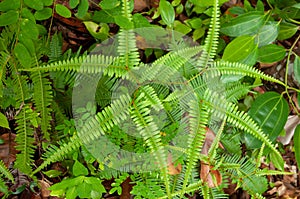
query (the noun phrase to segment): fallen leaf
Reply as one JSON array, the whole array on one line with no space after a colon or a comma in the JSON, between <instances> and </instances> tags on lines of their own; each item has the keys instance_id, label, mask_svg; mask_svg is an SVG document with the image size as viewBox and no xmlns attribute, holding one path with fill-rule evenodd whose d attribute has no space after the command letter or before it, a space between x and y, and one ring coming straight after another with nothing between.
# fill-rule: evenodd
<instances>
[{"instance_id":1,"label":"fallen leaf","mask_svg":"<svg viewBox=\"0 0 300 199\"><path fill-rule=\"evenodd\" d=\"M15 161L17 152L18 152L15 148L16 144L14 140L15 140L16 135L12 133L6 133L0 136L0 137L4 142L4 144L1 144L0 147L0 159L3 160L4 163L7 167Z\"/></svg>"},{"instance_id":2,"label":"fallen leaf","mask_svg":"<svg viewBox=\"0 0 300 199\"><path fill-rule=\"evenodd\" d=\"M222 182L222 177L221 173L217 170L213 170L213 166L210 165L201 161L200 176L201 179L205 182L207 182L208 186L212 188L213 187L219 186ZM208 155L209 150L216 136L214 132L209 128L207 128L206 135L203 147L202 148L201 153L205 155ZM224 148L220 142L219 145L222 148Z\"/></svg>"},{"instance_id":3,"label":"fallen leaf","mask_svg":"<svg viewBox=\"0 0 300 199\"><path fill-rule=\"evenodd\" d=\"M149 8L149 0L135 0L134 3L134 11L139 12L145 9L145 8Z\"/></svg>"},{"instance_id":4,"label":"fallen leaf","mask_svg":"<svg viewBox=\"0 0 300 199\"><path fill-rule=\"evenodd\" d=\"M46 198L50 196L50 193L51 191L47 189L50 187L50 184L44 180L38 180L39 185L41 189L41 194L43 198Z\"/></svg>"},{"instance_id":5,"label":"fallen leaf","mask_svg":"<svg viewBox=\"0 0 300 199\"><path fill-rule=\"evenodd\" d=\"M182 169L182 165L178 163L175 167L175 165L173 161L172 160L172 156L170 152L168 155L167 161L168 165L168 173L171 175L176 175L180 173Z\"/></svg>"}]
</instances>

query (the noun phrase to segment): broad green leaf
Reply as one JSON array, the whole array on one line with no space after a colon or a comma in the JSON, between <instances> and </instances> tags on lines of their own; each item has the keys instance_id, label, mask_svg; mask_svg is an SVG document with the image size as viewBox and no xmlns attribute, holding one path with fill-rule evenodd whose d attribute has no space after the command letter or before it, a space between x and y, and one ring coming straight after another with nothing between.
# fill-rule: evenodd
<instances>
[{"instance_id":1,"label":"broad green leaf","mask_svg":"<svg viewBox=\"0 0 300 199\"><path fill-rule=\"evenodd\" d=\"M25 5L33 9L38 10L42 10L44 7L44 5L42 1L40 0L24 0Z\"/></svg>"},{"instance_id":2,"label":"broad green leaf","mask_svg":"<svg viewBox=\"0 0 300 199\"><path fill-rule=\"evenodd\" d=\"M1 1L0 4L0 11L3 11L16 10L20 8L20 0L3 0L5 1Z\"/></svg>"},{"instance_id":3,"label":"broad green leaf","mask_svg":"<svg viewBox=\"0 0 300 199\"><path fill-rule=\"evenodd\" d=\"M22 19L21 23L21 27L22 35L25 37L35 40L37 40L39 35L39 31L35 23L32 21L28 19Z\"/></svg>"},{"instance_id":4,"label":"broad green leaf","mask_svg":"<svg viewBox=\"0 0 300 199\"><path fill-rule=\"evenodd\" d=\"M19 17L19 13L18 11L14 11L12 10L5 13L2 13L0 16L0 26L4 26L16 23L18 21Z\"/></svg>"},{"instance_id":5,"label":"broad green leaf","mask_svg":"<svg viewBox=\"0 0 300 199\"><path fill-rule=\"evenodd\" d=\"M57 4L56 3L55 10L57 13L57 14L61 15L61 16L66 18L70 18L72 14L71 13L71 12L68 8L63 5L59 4Z\"/></svg>"},{"instance_id":6,"label":"broad green leaf","mask_svg":"<svg viewBox=\"0 0 300 199\"><path fill-rule=\"evenodd\" d=\"M6 117L3 113L0 112L0 126L6 128L10 129L8 121Z\"/></svg>"},{"instance_id":7,"label":"broad green leaf","mask_svg":"<svg viewBox=\"0 0 300 199\"><path fill-rule=\"evenodd\" d=\"M137 28L149 27L152 25L149 22L142 14L137 13L133 15L133 19L134 27Z\"/></svg>"},{"instance_id":8,"label":"broad green leaf","mask_svg":"<svg viewBox=\"0 0 300 199\"><path fill-rule=\"evenodd\" d=\"M228 61L239 61L244 59L248 57L253 51L256 47L254 40L255 38L256 37L244 35L236 38L228 44L224 51L224 53L222 59Z\"/></svg>"},{"instance_id":9,"label":"broad green leaf","mask_svg":"<svg viewBox=\"0 0 300 199\"><path fill-rule=\"evenodd\" d=\"M259 31L256 36L256 44L257 42L259 47L267 45L275 41L278 35L279 31L278 23L274 22L272 22L268 24L263 26Z\"/></svg>"},{"instance_id":10,"label":"broad green leaf","mask_svg":"<svg viewBox=\"0 0 300 199\"><path fill-rule=\"evenodd\" d=\"M70 0L69 3L70 8L73 9L78 6L80 1L78 0Z\"/></svg>"},{"instance_id":11,"label":"broad green leaf","mask_svg":"<svg viewBox=\"0 0 300 199\"><path fill-rule=\"evenodd\" d=\"M45 20L51 17L52 15L52 9L47 7L48 8L45 8L41 10L36 11L34 15L35 19L38 20Z\"/></svg>"},{"instance_id":12,"label":"broad green leaf","mask_svg":"<svg viewBox=\"0 0 300 199\"><path fill-rule=\"evenodd\" d=\"M78 7L78 11L76 15L78 18L82 18L87 14L89 6L89 4L88 0L81 0L79 5Z\"/></svg>"},{"instance_id":13,"label":"broad green leaf","mask_svg":"<svg viewBox=\"0 0 300 199\"><path fill-rule=\"evenodd\" d=\"M78 192L77 187L69 187L66 191L66 199L76 199L77 195L78 197Z\"/></svg>"},{"instance_id":14,"label":"broad green leaf","mask_svg":"<svg viewBox=\"0 0 300 199\"><path fill-rule=\"evenodd\" d=\"M118 0L102 0L99 5L100 5L101 8L106 10L115 8L116 7L120 5L120 1Z\"/></svg>"},{"instance_id":15,"label":"broad green leaf","mask_svg":"<svg viewBox=\"0 0 300 199\"><path fill-rule=\"evenodd\" d=\"M88 170L83 164L76 160L73 166L72 172L74 173L72 174L76 176L83 175L85 176L88 175Z\"/></svg>"},{"instance_id":16,"label":"broad green leaf","mask_svg":"<svg viewBox=\"0 0 300 199\"><path fill-rule=\"evenodd\" d=\"M50 178L54 178L59 176L62 175L62 171L58 170L47 170L49 171L44 171L43 173Z\"/></svg>"},{"instance_id":17,"label":"broad green leaf","mask_svg":"<svg viewBox=\"0 0 300 199\"><path fill-rule=\"evenodd\" d=\"M261 127L263 131L270 140L273 141L277 138L283 129L288 117L289 111L289 107L287 102L282 96L275 92L266 92L258 97L253 103L248 113L253 119ZM261 147L262 142L253 136L249 134L245 134L245 141L248 148L257 148Z\"/></svg>"},{"instance_id":18,"label":"broad green leaf","mask_svg":"<svg viewBox=\"0 0 300 199\"><path fill-rule=\"evenodd\" d=\"M300 9L295 7L288 7L284 8L280 14L280 16L284 19L300 19Z\"/></svg>"},{"instance_id":19,"label":"broad green leaf","mask_svg":"<svg viewBox=\"0 0 300 199\"><path fill-rule=\"evenodd\" d=\"M256 10L264 12L264 3L260 0L258 0L256 4Z\"/></svg>"},{"instance_id":20,"label":"broad green leaf","mask_svg":"<svg viewBox=\"0 0 300 199\"><path fill-rule=\"evenodd\" d=\"M30 20L35 23L36 21L34 14L33 14L31 9L25 8L23 8L21 12L21 16L22 18L26 18Z\"/></svg>"},{"instance_id":21,"label":"broad green leaf","mask_svg":"<svg viewBox=\"0 0 300 199\"><path fill-rule=\"evenodd\" d=\"M300 9L300 3L296 3L298 4L295 4L291 7L294 7Z\"/></svg>"},{"instance_id":22,"label":"broad green leaf","mask_svg":"<svg viewBox=\"0 0 300 199\"><path fill-rule=\"evenodd\" d=\"M293 67L294 71L294 75L295 79L299 84L300 82L300 57L297 55L296 54Z\"/></svg>"},{"instance_id":23,"label":"broad green leaf","mask_svg":"<svg viewBox=\"0 0 300 199\"><path fill-rule=\"evenodd\" d=\"M280 156L272 151L268 154L270 159L270 160L274 165L276 168L281 170L282 172L284 169L284 161L282 157L283 156Z\"/></svg>"},{"instance_id":24,"label":"broad green leaf","mask_svg":"<svg viewBox=\"0 0 300 199\"><path fill-rule=\"evenodd\" d=\"M276 62L281 60L285 57L286 51L284 47L276 45L277 44L269 44L269 45L259 48L258 53L258 61L262 63L271 63Z\"/></svg>"},{"instance_id":25,"label":"broad green leaf","mask_svg":"<svg viewBox=\"0 0 300 199\"><path fill-rule=\"evenodd\" d=\"M184 22L194 29L197 29L202 27L202 20L199 18L192 18L194 19L189 19Z\"/></svg>"},{"instance_id":26,"label":"broad green leaf","mask_svg":"<svg viewBox=\"0 0 300 199\"><path fill-rule=\"evenodd\" d=\"M224 24L221 28L221 32L229 36L233 37L237 37L243 35L251 35L257 33L259 30L263 25L265 16L262 12L254 11L244 14L243 14L233 19L229 22Z\"/></svg>"},{"instance_id":27,"label":"broad green leaf","mask_svg":"<svg viewBox=\"0 0 300 199\"><path fill-rule=\"evenodd\" d=\"M294 132L293 142L294 144L295 157L297 162L298 168L300 168L300 124L298 124Z\"/></svg>"},{"instance_id":28,"label":"broad green leaf","mask_svg":"<svg viewBox=\"0 0 300 199\"><path fill-rule=\"evenodd\" d=\"M109 26L107 24L103 23L100 25L102 26L100 26L94 22L90 21L87 21L83 22L89 32L93 37L98 39L103 40L107 39L109 35Z\"/></svg>"},{"instance_id":29,"label":"broad green leaf","mask_svg":"<svg viewBox=\"0 0 300 199\"><path fill-rule=\"evenodd\" d=\"M79 197L82 198L90 198L92 190L92 186L91 186L88 184L84 182L84 183L78 185L77 188L77 192Z\"/></svg>"},{"instance_id":30,"label":"broad green leaf","mask_svg":"<svg viewBox=\"0 0 300 199\"><path fill-rule=\"evenodd\" d=\"M175 19L175 12L173 7L168 1L164 0L160 0L159 7L159 8L161 15L163 21L167 26L172 27Z\"/></svg>"},{"instance_id":31,"label":"broad green leaf","mask_svg":"<svg viewBox=\"0 0 300 199\"><path fill-rule=\"evenodd\" d=\"M31 56L29 52L25 46L21 43L17 43L17 44L14 49L14 53L17 58L24 68L29 68L31 65Z\"/></svg>"},{"instance_id":32,"label":"broad green leaf","mask_svg":"<svg viewBox=\"0 0 300 199\"><path fill-rule=\"evenodd\" d=\"M106 11L102 10L98 11L95 11L93 17L92 15L92 19L94 22L101 23L115 23L114 18L113 16L109 15Z\"/></svg>"},{"instance_id":33,"label":"broad green leaf","mask_svg":"<svg viewBox=\"0 0 300 199\"><path fill-rule=\"evenodd\" d=\"M174 30L175 30L184 34L185 34L189 33L192 29L186 25L177 20L175 20L174 25Z\"/></svg>"},{"instance_id":34,"label":"broad green leaf","mask_svg":"<svg viewBox=\"0 0 300 199\"><path fill-rule=\"evenodd\" d=\"M258 56L258 48L256 44L255 48L254 48L250 51L249 52L248 56L245 58L241 60L239 60L239 62L245 64L250 65L252 66L256 64Z\"/></svg>"},{"instance_id":35,"label":"broad green leaf","mask_svg":"<svg viewBox=\"0 0 300 199\"><path fill-rule=\"evenodd\" d=\"M43 2L44 6L51 6L53 4L53 0L40 0Z\"/></svg>"},{"instance_id":36,"label":"broad green leaf","mask_svg":"<svg viewBox=\"0 0 300 199\"><path fill-rule=\"evenodd\" d=\"M280 23L279 28L279 33L277 39L280 40L284 40L290 38L297 32L298 28L298 26L290 23L285 22L281 22L283 23Z\"/></svg>"},{"instance_id":37,"label":"broad green leaf","mask_svg":"<svg viewBox=\"0 0 300 199\"><path fill-rule=\"evenodd\" d=\"M122 28L126 30L133 29L134 27L133 23L127 18L123 16L119 15L117 16L115 16L114 19L116 24L118 25Z\"/></svg>"},{"instance_id":38,"label":"broad green leaf","mask_svg":"<svg viewBox=\"0 0 300 199\"><path fill-rule=\"evenodd\" d=\"M35 53L35 44L33 40L27 37L22 34L20 35L19 36L19 42L23 44L26 48L30 54L31 55L33 56Z\"/></svg>"},{"instance_id":39,"label":"broad green leaf","mask_svg":"<svg viewBox=\"0 0 300 199\"><path fill-rule=\"evenodd\" d=\"M198 40L199 39L204 36L205 32L205 29L204 28L200 28L193 31L193 36L192 36L194 41Z\"/></svg>"}]
</instances>

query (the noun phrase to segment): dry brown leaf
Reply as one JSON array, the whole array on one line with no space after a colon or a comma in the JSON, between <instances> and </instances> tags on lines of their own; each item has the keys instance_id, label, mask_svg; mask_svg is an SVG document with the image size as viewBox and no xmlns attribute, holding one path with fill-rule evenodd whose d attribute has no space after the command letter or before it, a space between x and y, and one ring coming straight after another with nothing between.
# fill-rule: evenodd
<instances>
[{"instance_id":1,"label":"dry brown leaf","mask_svg":"<svg viewBox=\"0 0 300 199\"><path fill-rule=\"evenodd\" d=\"M181 164L177 164L176 167L173 161L172 160L172 156L170 152L168 155L167 161L168 165L168 173L171 175L176 175L180 173L182 169L182 165Z\"/></svg>"},{"instance_id":2,"label":"dry brown leaf","mask_svg":"<svg viewBox=\"0 0 300 199\"><path fill-rule=\"evenodd\" d=\"M39 185L41 188L41 194L43 198L46 198L50 196L50 193L51 191L47 189L50 187L50 184L44 180L38 180Z\"/></svg>"},{"instance_id":3,"label":"dry brown leaf","mask_svg":"<svg viewBox=\"0 0 300 199\"><path fill-rule=\"evenodd\" d=\"M212 170L213 167L202 162L201 163L200 178L205 182L207 182L208 186L212 188L218 186L222 183L222 176L218 170Z\"/></svg>"},{"instance_id":4,"label":"dry brown leaf","mask_svg":"<svg viewBox=\"0 0 300 199\"><path fill-rule=\"evenodd\" d=\"M213 166L211 166L203 162L201 162L200 177L204 182L207 182L209 187L214 187L219 186L222 182L222 176L218 170L212 170ZM206 135L203 147L201 153L205 155L208 155L209 150L215 138L216 137L214 132L209 128L207 128ZM222 148L224 148L220 142L219 145Z\"/></svg>"},{"instance_id":5,"label":"dry brown leaf","mask_svg":"<svg viewBox=\"0 0 300 199\"><path fill-rule=\"evenodd\" d=\"M134 3L134 11L139 12L145 9L145 8L149 8L149 0L135 0Z\"/></svg>"},{"instance_id":6,"label":"dry brown leaf","mask_svg":"<svg viewBox=\"0 0 300 199\"><path fill-rule=\"evenodd\" d=\"M8 167L9 165L15 161L17 152L18 152L15 148L16 144L14 140L15 140L16 135L12 133L6 133L0 136L0 137L4 142L4 144L1 144L0 147L0 159L3 160L4 164Z\"/></svg>"}]
</instances>

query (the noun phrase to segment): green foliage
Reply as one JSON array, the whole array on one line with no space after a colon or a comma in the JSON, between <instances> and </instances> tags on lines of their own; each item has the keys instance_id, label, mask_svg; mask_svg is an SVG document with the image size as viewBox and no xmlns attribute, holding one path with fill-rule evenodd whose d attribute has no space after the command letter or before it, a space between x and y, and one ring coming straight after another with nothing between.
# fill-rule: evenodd
<instances>
[{"instance_id":1,"label":"green foliage","mask_svg":"<svg viewBox=\"0 0 300 199\"><path fill-rule=\"evenodd\" d=\"M260 124L263 131L267 133L269 140L273 141L277 138L283 129L288 117L289 113L289 109L288 104L282 96L277 93L273 92L267 92L258 97L254 102L249 110L249 114L254 120ZM246 145L250 148L261 148L262 143L253 137L249 135L245 135L245 139Z\"/></svg>"},{"instance_id":2,"label":"green foliage","mask_svg":"<svg viewBox=\"0 0 300 199\"><path fill-rule=\"evenodd\" d=\"M161 31L149 23L141 13L132 14L134 2L126 0L104 0L99 3L101 10L88 13L89 4L88 0L69 0L70 8L77 10L75 16L83 20L89 32L98 40L105 40L110 36L108 23L114 23L120 27L113 56L105 52L99 55L79 55L80 50L74 54L69 51L63 54L61 37L58 33L45 41L36 20L45 20L52 16L53 10L62 17L68 18L72 16L71 10L62 4L53 5L53 1L5 0L0 3L0 26L6 26L1 33L0 42L1 54L0 58L1 100L0 106L3 110L12 105L17 110L14 119L18 154L14 167L31 177L54 162L62 161L72 155L70 176L65 177L62 181L50 187L52 196L71 198L99 198L106 192L101 180L106 177L114 177L115 181L110 192L121 194L122 190L121 184L130 177L135 184L131 193L137 198L182 198L197 192L205 198L228 198L222 189L228 185L228 179L257 199L267 190L268 184L265 175L288 174L280 171L266 171L259 169L262 154L272 161L276 168L281 169L284 162L276 146L276 139L282 130L288 116L288 105L281 95L269 92L257 97L247 112L241 110L237 104L256 85L258 80L264 80L284 86L286 91L291 88L285 83L265 74L252 66L257 62L270 63L282 60L285 56L285 49L273 43L277 39L285 38L284 33L291 37L295 32L294 19L298 19L297 11L300 6L290 3L287 10L281 3L271 2L280 19L275 18L271 11L264 13L262 1L258 1L255 9L247 0L244 8L237 8L232 12L239 12L237 17L225 16L220 20L219 1L186 1L185 6L178 0L171 1L161 0L152 18L162 17L162 23L168 27L168 31ZM158 31L162 37L171 38L169 43L153 63L149 65L142 62L140 56L141 51L137 46L140 37L144 36L145 42L160 42L159 38L132 29L147 26L149 31ZM43 154L43 163L33 170L37 136L47 140L48 149ZM187 46L183 40L178 39L174 30L193 35L193 40L197 40L204 35L207 28L208 30L202 46ZM0 191L8 193L4 179L14 180L12 176L0 160ZM88 99L78 106L72 104L72 97L76 99L76 88L82 92L78 95L85 96L95 90L95 101ZM221 61L218 53L223 51L218 48L220 32L233 38L225 48ZM241 143L246 143L247 150L252 153L254 148L261 148L258 154L242 157ZM188 16L197 15L202 16L189 19L183 22L176 20L176 16L182 12L184 7ZM209 182L208 177L198 176L204 170L209 167L208 174L212 179L214 186ZM7 128L9 123L1 112L0 117L0 125ZM294 67L297 81L299 77L298 56ZM91 79L100 76L99 81L93 91ZM148 154L146 161L140 164L139 155ZM46 171L46 175L54 177L63 174ZM213 140L209 145L207 136L211 130ZM6 100L6 95L10 92L14 99ZM150 169L152 172L137 173L142 169ZM43 62L42 56L48 56L49 61ZM226 150L218 148L220 141ZM160 52L150 48L149 55L154 52ZM82 89L80 83L89 85ZM128 161L133 153L138 155ZM135 132L129 136L126 131ZM270 154L265 155L264 149ZM219 176L212 173L218 172Z\"/></svg>"},{"instance_id":3,"label":"green foliage","mask_svg":"<svg viewBox=\"0 0 300 199\"><path fill-rule=\"evenodd\" d=\"M300 145L299 147L300 143L300 128L298 124L296 128L297 129L295 129L293 141L294 143L295 156L297 163L299 169L300 165L299 167L300 162Z\"/></svg>"}]
</instances>

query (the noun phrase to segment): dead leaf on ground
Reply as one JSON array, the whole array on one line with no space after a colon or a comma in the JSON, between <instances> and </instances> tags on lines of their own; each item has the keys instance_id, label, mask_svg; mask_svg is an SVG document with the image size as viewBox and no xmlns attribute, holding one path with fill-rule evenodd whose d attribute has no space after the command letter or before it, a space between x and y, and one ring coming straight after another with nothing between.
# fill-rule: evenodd
<instances>
[{"instance_id":1,"label":"dead leaf on ground","mask_svg":"<svg viewBox=\"0 0 300 199\"><path fill-rule=\"evenodd\" d=\"M201 179L208 184L208 186L212 188L213 187L219 186L222 182L222 177L221 173L217 170L213 170L213 166L209 165L208 164L201 161L200 176ZM216 137L215 133L209 128L207 128L206 135L203 147L201 153L205 155L208 155L209 150L212 144ZM219 145L222 148L224 148L220 142Z\"/></svg>"},{"instance_id":2,"label":"dead leaf on ground","mask_svg":"<svg viewBox=\"0 0 300 199\"><path fill-rule=\"evenodd\" d=\"M172 160L172 156L170 152L168 155L167 161L168 165L168 173L171 175L176 175L180 173L182 169L182 165L178 163L175 167L175 165L173 161Z\"/></svg>"},{"instance_id":3,"label":"dead leaf on ground","mask_svg":"<svg viewBox=\"0 0 300 199\"><path fill-rule=\"evenodd\" d=\"M150 4L149 0L135 0L134 3L134 10L135 12L139 12L147 8L149 8Z\"/></svg>"},{"instance_id":4,"label":"dead leaf on ground","mask_svg":"<svg viewBox=\"0 0 300 199\"><path fill-rule=\"evenodd\" d=\"M15 140L16 135L12 133L6 133L0 136L0 137L4 142L4 144L1 144L0 147L0 159L3 160L4 163L7 167L15 161L17 152L18 152L15 148L16 144L14 140Z\"/></svg>"}]
</instances>

